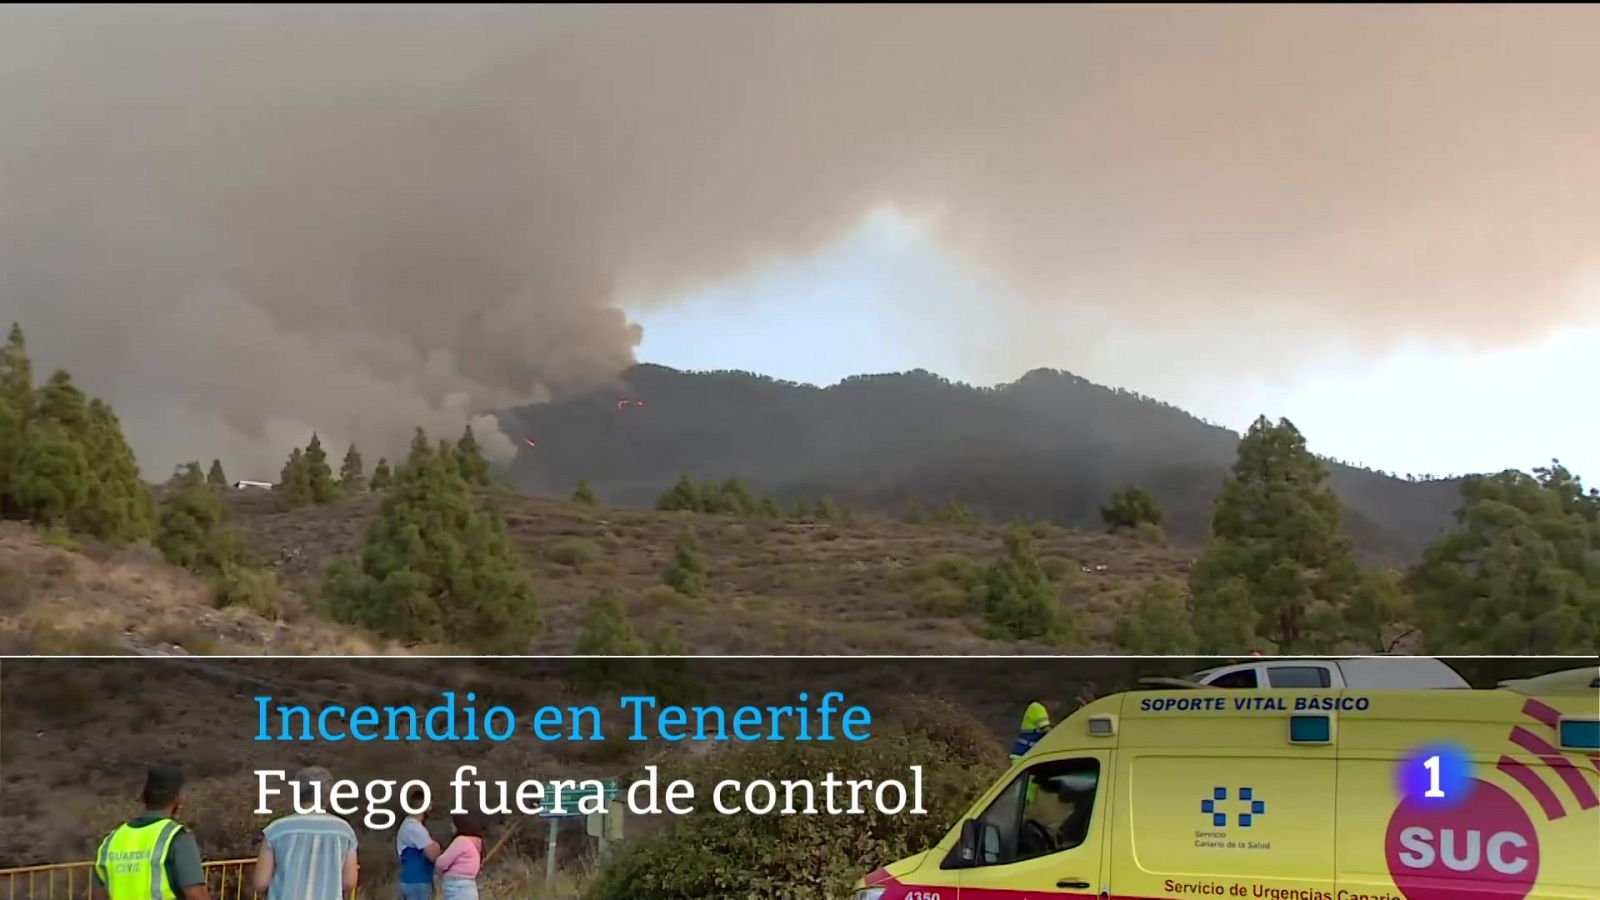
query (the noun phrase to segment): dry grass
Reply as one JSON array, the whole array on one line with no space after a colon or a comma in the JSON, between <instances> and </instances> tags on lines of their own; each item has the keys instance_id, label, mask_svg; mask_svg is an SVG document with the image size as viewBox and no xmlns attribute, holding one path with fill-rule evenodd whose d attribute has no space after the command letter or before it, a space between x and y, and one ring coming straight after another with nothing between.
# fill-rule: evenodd
<instances>
[{"instance_id":1,"label":"dry grass","mask_svg":"<svg viewBox=\"0 0 1600 900\"><path fill-rule=\"evenodd\" d=\"M346 628L312 620L291 623L270 621L239 607L214 609L212 587L201 579L165 564L150 547L63 549L44 534L19 523L0 523L0 648L10 653L47 655L214 654L405 653L402 648Z\"/></svg>"},{"instance_id":2,"label":"dry grass","mask_svg":"<svg viewBox=\"0 0 1600 900\"><path fill-rule=\"evenodd\" d=\"M550 498L503 498L510 533L535 578L547 628L527 650L536 655L569 653L576 641L585 605L603 587L619 591L641 635L672 627L691 654L847 654L923 655L1059 653L1062 647L985 638L964 582L994 559L1001 545L998 530L864 520L848 525L820 525L584 507ZM231 494L231 519L249 546L273 567L284 586L282 607L293 612L276 622L238 606L216 609L211 585L163 563L149 546L115 549L93 544L65 550L59 538L16 523L0 523L0 652L60 655L145 654L387 654L420 652L314 616L319 575L333 557L357 558L366 528L377 514L379 497L361 496L335 506L281 512L266 494ZM1190 552L1120 536L1073 532L1042 524L1034 528L1043 564L1063 584L1062 603L1078 611L1087 633L1083 651L1107 650L1117 617L1139 590L1154 579L1186 575ZM662 585L662 575L687 519L694 526L708 569L706 597L687 598Z\"/></svg>"},{"instance_id":3,"label":"dry grass","mask_svg":"<svg viewBox=\"0 0 1600 900\"><path fill-rule=\"evenodd\" d=\"M604 586L620 591L641 634L673 625L691 654L841 653L922 655L941 654L1061 652L1060 648L981 638L975 613L957 608L948 591L935 597L904 574L925 561L947 556L985 567L1001 550L1000 530L993 528L906 524L862 519L850 525L825 525L585 507L550 498L503 497L509 531L535 576L548 628L528 651L535 654L570 653L586 602ZM1124 536L1074 532L1045 524L1034 526L1037 551L1064 581L1063 602L1083 611L1090 650L1106 649L1123 600L1151 579L1186 575L1193 552ZM365 528L377 514L379 497L362 496L333 507L279 512L266 494L231 494L231 519L254 551L275 564L287 584L312 597L318 576L332 557L358 557ZM673 596L660 581L685 521L692 523L708 567L707 597L694 600Z\"/></svg>"}]
</instances>

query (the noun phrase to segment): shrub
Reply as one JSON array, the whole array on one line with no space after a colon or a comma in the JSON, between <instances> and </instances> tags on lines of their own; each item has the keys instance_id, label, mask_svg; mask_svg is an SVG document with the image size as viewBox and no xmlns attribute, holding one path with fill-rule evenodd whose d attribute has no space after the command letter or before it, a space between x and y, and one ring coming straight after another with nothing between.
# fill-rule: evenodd
<instances>
[{"instance_id":1,"label":"shrub","mask_svg":"<svg viewBox=\"0 0 1600 900\"><path fill-rule=\"evenodd\" d=\"M282 616L281 591L275 573L268 569L231 563L227 563L212 580L213 605L219 609L231 606L240 606L259 616L271 620L276 620Z\"/></svg>"},{"instance_id":2,"label":"shrub","mask_svg":"<svg viewBox=\"0 0 1600 900\"><path fill-rule=\"evenodd\" d=\"M981 582L984 572L976 563L964 556L956 554L944 554L917 564L909 570L908 577L913 581L923 581L933 579L941 579L965 588Z\"/></svg>"},{"instance_id":3,"label":"shrub","mask_svg":"<svg viewBox=\"0 0 1600 900\"><path fill-rule=\"evenodd\" d=\"M699 550L698 544L692 531L685 531L676 544L672 561L664 574L664 583L685 596L696 598L704 596L707 578L704 563Z\"/></svg>"},{"instance_id":4,"label":"shrub","mask_svg":"<svg viewBox=\"0 0 1600 900\"><path fill-rule=\"evenodd\" d=\"M713 785L722 780L803 779L815 783L831 771L838 779L907 780L910 765L923 766L925 815L885 815L870 809L865 815L829 816L818 798L819 815L722 815L706 803L689 815L673 820L663 831L637 841L604 869L588 895L591 900L630 900L637 897L672 900L708 897L758 897L776 900L844 896L861 873L931 847L1005 763L994 740L990 755L966 744L961 727L944 720L939 739L911 728L882 728L868 741L852 744L763 743L717 754L680 775L699 785ZM989 763L974 764L972 755L987 757Z\"/></svg>"},{"instance_id":5,"label":"shrub","mask_svg":"<svg viewBox=\"0 0 1600 900\"><path fill-rule=\"evenodd\" d=\"M979 523L977 516L965 506L952 498L944 506L934 513L933 518L935 522L954 525L971 526Z\"/></svg>"},{"instance_id":6,"label":"shrub","mask_svg":"<svg viewBox=\"0 0 1600 900\"><path fill-rule=\"evenodd\" d=\"M572 502L577 505L593 507L598 505L598 500L591 487L586 480L579 480L571 498Z\"/></svg>"},{"instance_id":7,"label":"shrub","mask_svg":"<svg viewBox=\"0 0 1600 900\"><path fill-rule=\"evenodd\" d=\"M1134 529L1134 537L1142 542L1156 546L1165 546L1167 542L1166 534L1160 525L1149 522L1141 522Z\"/></svg>"},{"instance_id":8,"label":"shrub","mask_svg":"<svg viewBox=\"0 0 1600 900\"><path fill-rule=\"evenodd\" d=\"M668 584L658 584L646 589L641 596L642 603L649 609L675 609L685 611L703 611L707 604L703 597L687 597Z\"/></svg>"},{"instance_id":9,"label":"shrub","mask_svg":"<svg viewBox=\"0 0 1600 900\"><path fill-rule=\"evenodd\" d=\"M570 538L556 542L547 549L546 556L552 561L579 571L585 566L600 559L604 554L602 548L593 541L580 538Z\"/></svg>"},{"instance_id":10,"label":"shrub","mask_svg":"<svg viewBox=\"0 0 1600 900\"><path fill-rule=\"evenodd\" d=\"M77 540L67 531L57 528L51 528L42 533L41 541L48 546L69 551L78 551L80 546Z\"/></svg>"},{"instance_id":11,"label":"shrub","mask_svg":"<svg viewBox=\"0 0 1600 900\"><path fill-rule=\"evenodd\" d=\"M128 651L121 644L115 631L104 626L72 630L62 629L48 623L38 623L29 627L28 644L31 653L43 656L101 656L126 655Z\"/></svg>"},{"instance_id":12,"label":"shrub","mask_svg":"<svg viewBox=\"0 0 1600 900\"><path fill-rule=\"evenodd\" d=\"M213 655L217 653L218 643L216 638L190 623L167 620L157 624L149 634L150 640L177 646L193 655Z\"/></svg>"},{"instance_id":13,"label":"shrub","mask_svg":"<svg viewBox=\"0 0 1600 900\"><path fill-rule=\"evenodd\" d=\"M1039 562L1042 570L1048 578L1055 582L1066 583L1072 581L1079 572L1080 566L1071 560L1057 556L1042 557Z\"/></svg>"},{"instance_id":14,"label":"shrub","mask_svg":"<svg viewBox=\"0 0 1600 900\"><path fill-rule=\"evenodd\" d=\"M1131 530L1142 524L1160 525L1163 517L1161 509L1152 495L1135 484L1113 493L1108 504L1100 509L1100 515L1108 531Z\"/></svg>"},{"instance_id":15,"label":"shrub","mask_svg":"<svg viewBox=\"0 0 1600 900\"><path fill-rule=\"evenodd\" d=\"M914 592L928 614L941 617L959 617L972 610L972 593L940 577L918 583Z\"/></svg>"},{"instance_id":16,"label":"shrub","mask_svg":"<svg viewBox=\"0 0 1600 900\"><path fill-rule=\"evenodd\" d=\"M1117 624L1115 642L1119 651L1132 655L1188 655L1198 650L1185 587L1181 581L1168 578L1156 582L1143 590Z\"/></svg>"}]
</instances>

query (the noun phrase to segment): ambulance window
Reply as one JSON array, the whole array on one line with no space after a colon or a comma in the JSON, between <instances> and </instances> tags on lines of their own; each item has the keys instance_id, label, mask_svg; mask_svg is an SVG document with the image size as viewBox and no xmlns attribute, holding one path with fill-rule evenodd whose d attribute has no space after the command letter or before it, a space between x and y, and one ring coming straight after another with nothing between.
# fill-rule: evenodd
<instances>
[{"instance_id":1,"label":"ambulance window","mask_svg":"<svg viewBox=\"0 0 1600 900\"><path fill-rule=\"evenodd\" d=\"M1268 675L1272 688L1325 688L1331 685L1330 672L1323 666L1283 666L1268 668Z\"/></svg>"},{"instance_id":2,"label":"ambulance window","mask_svg":"<svg viewBox=\"0 0 1600 900\"><path fill-rule=\"evenodd\" d=\"M1098 762L1092 759L1054 761L1037 765L1020 775L993 801L980 818L981 844L978 863L985 866L1013 863L1075 848L1084 842L1088 834L1098 780Z\"/></svg>"},{"instance_id":3,"label":"ambulance window","mask_svg":"<svg viewBox=\"0 0 1600 900\"><path fill-rule=\"evenodd\" d=\"M1254 668L1245 668L1219 677L1208 683L1209 686L1225 688L1242 689L1250 689L1258 687L1258 681L1256 672Z\"/></svg>"}]
</instances>

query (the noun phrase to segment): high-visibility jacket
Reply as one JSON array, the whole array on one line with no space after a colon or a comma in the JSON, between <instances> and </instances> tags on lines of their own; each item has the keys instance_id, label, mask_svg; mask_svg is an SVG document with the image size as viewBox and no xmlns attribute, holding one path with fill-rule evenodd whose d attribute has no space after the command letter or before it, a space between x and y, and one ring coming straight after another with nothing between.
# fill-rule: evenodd
<instances>
[{"instance_id":1,"label":"high-visibility jacket","mask_svg":"<svg viewBox=\"0 0 1600 900\"><path fill-rule=\"evenodd\" d=\"M166 862L175 838L182 828L178 822L164 818L140 825L124 824L107 836L100 845L96 860L96 870L105 886L110 900L177 900L166 874Z\"/></svg>"},{"instance_id":2,"label":"high-visibility jacket","mask_svg":"<svg viewBox=\"0 0 1600 900\"><path fill-rule=\"evenodd\" d=\"M1028 705L1022 718L1017 739L1012 746L1010 756L1013 762L1025 755L1044 736L1050 726L1048 713L1042 703L1035 701Z\"/></svg>"}]
</instances>

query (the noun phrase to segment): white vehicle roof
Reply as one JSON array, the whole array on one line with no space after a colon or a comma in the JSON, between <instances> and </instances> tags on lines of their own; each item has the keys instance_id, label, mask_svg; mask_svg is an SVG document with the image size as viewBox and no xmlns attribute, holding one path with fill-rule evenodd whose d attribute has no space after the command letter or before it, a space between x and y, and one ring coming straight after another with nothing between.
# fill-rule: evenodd
<instances>
[{"instance_id":1,"label":"white vehicle roof","mask_svg":"<svg viewBox=\"0 0 1600 900\"><path fill-rule=\"evenodd\" d=\"M1429 657L1381 656L1341 659L1337 663L1348 687L1358 689L1412 688L1423 689L1470 689L1470 685L1460 674L1438 659Z\"/></svg>"},{"instance_id":2,"label":"white vehicle roof","mask_svg":"<svg viewBox=\"0 0 1600 900\"><path fill-rule=\"evenodd\" d=\"M1470 685L1458 673L1437 658L1409 656L1376 656L1291 659L1254 659L1226 666L1210 668L1190 675L1188 680L1201 681L1219 672L1255 666L1290 666L1319 662L1331 664L1337 668L1347 687L1355 689L1470 689Z\"/></svg>"}]
</instances>

